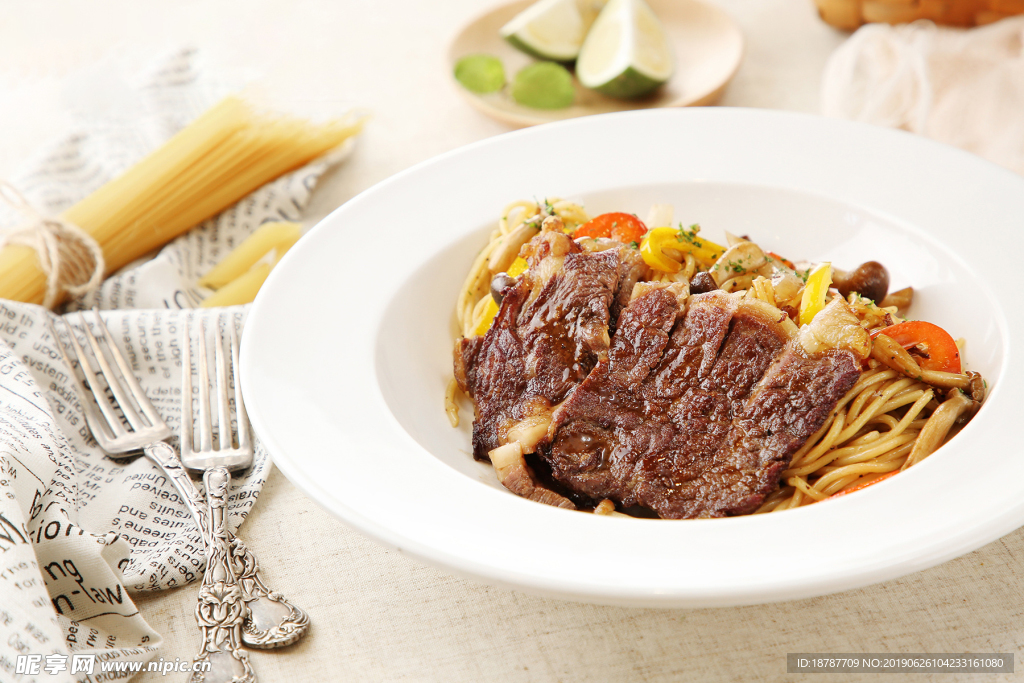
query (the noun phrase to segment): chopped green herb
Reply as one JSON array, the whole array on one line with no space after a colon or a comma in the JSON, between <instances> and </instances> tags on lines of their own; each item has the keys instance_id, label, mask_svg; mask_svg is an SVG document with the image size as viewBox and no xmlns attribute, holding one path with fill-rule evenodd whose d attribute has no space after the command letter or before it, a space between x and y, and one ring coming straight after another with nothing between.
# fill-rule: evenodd
<instances>
[{"instance_id":1,"label":"chopped green herb","mask_svg":"<svg viewBox=\"0 0 1024 683\"><path fill-rule=\"evenodd\" d=\"M700 249L704 246L702 241L698 239L696 235L700 230L699 224L693 224L686 229L680 222L676 238L678 242L687 242L694 245Z\"/></svg>"},{"instance_id":2,"label":"chopped green herb","mask_svg":"<svg viewBox=\"0 0 1024 683\"><path fill-rule=\"evenodd\" d=\"M630 246L635 249L638 249L639 247L639 243L636 241L631 241L629 245Z\"/></svg>"}]
</instances>

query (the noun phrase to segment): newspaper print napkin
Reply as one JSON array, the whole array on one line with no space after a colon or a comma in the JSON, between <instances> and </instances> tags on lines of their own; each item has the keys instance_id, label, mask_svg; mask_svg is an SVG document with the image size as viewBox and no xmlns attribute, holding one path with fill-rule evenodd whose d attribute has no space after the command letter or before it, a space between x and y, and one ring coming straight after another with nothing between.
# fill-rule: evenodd
<instances>
[{"instance_id":1,"label":"newspaper print napkin","mask_svg":"<svg viewBox=\"0 0 1024 683\"><path fill-rule=\"evenodd\" d=\"M130 592L174 588L201 578L205 562L203 545L191 516L162 472L147 458L111 459L93 441L84 419L81 393L51 334L49 322L57 317L39 306L0 300L0 682L105 680L97 662L145 662L153 657L162 641L135 608ZM204 296L194 281L266 220L297 220L315 184L336 157L311 164L260 189L231 208L172 242L158 253L111 276L98 291L66 306L68 311L97 307L152 402L177 435L180 426L181 336L188 317L198 315L230 317L240 329L247 307L190 311ZM88 122L84 129L65 138L13 183L41 212L59 213L138 160L224 94L201 76L196 52L187 49L170 58L125 99L133 104L121 118ZM254 466L233 478L228 524L236 529L257 498L271 464L264 449L257 441ZM19 217L0 206L0 228L15 224ZM66 313L65 320L76 321L79 313Z\"/></svg>"}]
</instances>

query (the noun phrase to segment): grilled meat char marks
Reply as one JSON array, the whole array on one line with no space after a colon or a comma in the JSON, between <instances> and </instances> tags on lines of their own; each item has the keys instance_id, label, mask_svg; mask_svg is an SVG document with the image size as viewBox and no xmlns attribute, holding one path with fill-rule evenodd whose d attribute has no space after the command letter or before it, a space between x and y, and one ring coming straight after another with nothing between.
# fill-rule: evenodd
<instances>
[{"instance_id":1,"label":"grilled meat char marks","mask_svg":"<svg viewBox=\"0 0 1024 683\"><path fill-rule=\"evenodd\" d=\"M455 378L475 402L474 457L494 464L499 480L514 493L538 501L570 508L575 504L542 484L523 456L534 452L548 471L542 473L582 502L609 498L625 509L640 505L666 518L718 517L752 512L775 487L794 453L823 423L840 398L856 383L860 373L859 356L826 339L832 327L801 332L777 307L717 291L688 297L687 286L639 282L646 269L635 248L601 245L587 252L563 233L557 220L548 218L540 234L522 248L530 269L504 289L498 314L486 335L460 341L455 352ZM864 333L854 320L844 321Z\"/></svg>"},{"instance_id":2,"label":"grilled meat char marks","mask_svg":"<svg viewBox=\"0 0 1024 683\"><path fill-rule=\"evenodd\" d=\"M556 481L595 499L610 498L625 507L644 505L666 518L714 517L752 512L773 489L795 450L822 425L833 406L859 378L859 364L849 351L831 351L812 359L795 342L795 328L771 306L714 292L691 298L685 317L672 327L680 307L666 291L655 289L635 298L622 313L607 362L600 363L555 414L553 443L543 451Z\"/></svg>"},{"instance_id":3,"label":"grilled meat char marks","mask_svg":"<svg viewBox=\"0 0 1024 683\"><path fill-rule=\"evenodd\" d=\"M533 444L546 435L552 411L607 353L609 341L610 312L619 294L620 282L631 288L636 278L638 255L627 247L591 253L583 251L553 223L524 248L531 269L504 291L502 305L490 330L483 336L460 341L455 353L456 376L462 388L475 400L476 412L473 431L474 457L487 461L489 451L516 439L522 441L528 454Z\"/></svg>"}]
</instances>

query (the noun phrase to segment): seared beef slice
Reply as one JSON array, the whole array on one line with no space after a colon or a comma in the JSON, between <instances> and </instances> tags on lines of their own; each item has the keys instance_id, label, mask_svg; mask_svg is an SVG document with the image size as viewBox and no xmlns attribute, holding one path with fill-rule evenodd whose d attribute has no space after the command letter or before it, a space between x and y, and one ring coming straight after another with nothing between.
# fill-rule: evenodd
<instances>
[{"instance_id":1,"label":"seared beef slice","mask_svg":"<svg viewBox=\"0 0 1024 683\"><path fill-rule=\"evenodd\" d=\"M542 229L522 250L530 269L505 289L498 315L486 335L459 341L455 354L455 375L460 385L474 400L473 448L476 459L492 461L500 482L516 494L553 505L575 507L572 501L543 486L523 455L536 452L554 480L581 501L609 498L623 507L643 506L666 518L715 517L752 512L775 487L796 450L816 431L859 376L857 356L809 334L802 345L792 322L777 308L756 300L714 291L688 297L686 285L636 284L646 269L636 249L625 246L587 252L565 235L557 218L547 218ZM846 322L864 336L855 319Z\"/></svg>"},{"instance_id":2,"label":"seared beef slice","mask_svg":"<svg viewBox=\"0 0 1024 683\"><path fill-rule=\"evenodd\" d=\"M584 252L563 233L546 224L545 230L527 246L531 269L504 292L501 308L490 330L483 336L459 341L455 355L455 373L461 387L474 399L476 415L473 427L474 456L487 461L489 451L513 441L521 442L527 454L548 432L552 410L588 375L600 359L606 358L609 341L610 312L622 286L631 287L636 278L636 262L640 260L635 250L627 247L594 253Z\"/></svg>"},{"instance_id":3,"label":"seared beef slice","mask_svg":"<svg viewBox=\"0 0 1024 683\"><path fill-rule=\"evenodd\" d=\"M794 340L796 328L775 308L751 299L740 300L717 291L691 298L684 318L675 297L666 289L647 288L622 311L609 353L554 414L553 441L541 451L557 481L594 499L610 498L625 507L642 505L667 518L713 517L752 512L774 488L794 452L820 427L833 407L859 378L859 365L850 351L831 351L811 359Z\"/></svg>"}]
</instances>

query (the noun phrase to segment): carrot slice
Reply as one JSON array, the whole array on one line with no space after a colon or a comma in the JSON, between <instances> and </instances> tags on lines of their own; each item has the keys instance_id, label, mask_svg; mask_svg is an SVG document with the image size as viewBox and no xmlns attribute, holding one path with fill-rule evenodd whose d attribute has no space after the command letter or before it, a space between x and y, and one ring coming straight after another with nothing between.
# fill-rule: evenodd
<instances>
[{"instance_id":1,"label":"carrot slice","mask_svg":"<svg viewBox=\"0 0 1024 683\"><path fill-rule=\"evenodd\" d=\"M575 230L573 238L587 237L592 238L611 238L626 244L634 241L639 242L647 231L647 227L636 217L630 214L618 212L600 214Z\"/></svg>"},{"instance_id":2,"label":"carrot slice","mask_svg":"<svg viewBox=\"0 0 1024 683\"><path fill-rule=\"evenodd\" d=\"M908 321L871 332L872 337L882 334L889 336L906 349L917 347L919 354L915 359L923 369L955 373L961 372L961 362L959 350L952 336L939 326L923 321Z\"/></svg>"}]
</instances>

